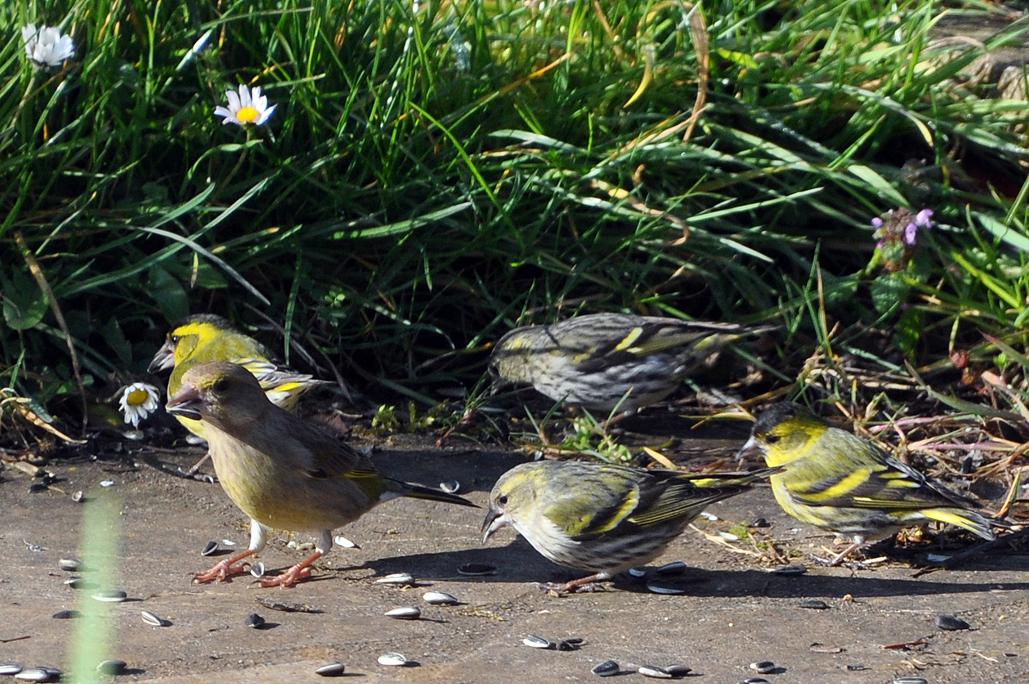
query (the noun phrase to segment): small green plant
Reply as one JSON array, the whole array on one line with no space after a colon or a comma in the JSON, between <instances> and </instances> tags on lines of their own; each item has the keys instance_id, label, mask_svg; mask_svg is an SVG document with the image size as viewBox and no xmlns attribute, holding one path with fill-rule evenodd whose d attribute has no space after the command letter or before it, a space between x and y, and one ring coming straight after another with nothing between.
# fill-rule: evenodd
<instances>
[{"instance_id":1,"label":"small green plant","mask_svg":"<svg viewBox=\"0 0 1029 684\"><path fill-rule=\"evenodd\" d=\"M440 416L445 415L448 409L445 403L437 404L423 412L419 412L417 403L413 400L408 400L406 415L402 418L398 413L398 409L393 405L384 404L379 405L372 419L372 429L379 434L385 435L400 432L414 433L430 429L440 421Z\"/></svg>"},{"instance_id":2,"label":"small green plant","mask_svg":"<svg viewBox=\"0 0 1029 684\"><path fill-rule=\"evenodd\" d=\"M734 535L740 540L746 540L751 538L750 530L747 524L741 522L734 525L728 530L730 534Z\"/></svg>"},{"instance_id":3,"label":"small green plant","mask_svg":"<svg viewBox=\"0 0 1029 684\"><path fill-rule=\"evenodd\" d=\"M396 414L396 406L383 404L378 406L375 414L372 419L371 426L376 433L386 435L397 432L400 426L400 422Z\"/></svg>"},{"instance_id":4,"label":"small green plant","mask_svg":"<svg viewBox=\"0 0 1029 684\"><path fill-rule=\"evenodd\" d=\"M589 455L603 461L614 463L629 463L635 460L635 456L629 448L619 443L611 433L603 428L588 412L583 411L580 415L573 417L570 422L572 433L561 442L560 447L561 451L575 452Z\"/></svg>"}]
</instances>

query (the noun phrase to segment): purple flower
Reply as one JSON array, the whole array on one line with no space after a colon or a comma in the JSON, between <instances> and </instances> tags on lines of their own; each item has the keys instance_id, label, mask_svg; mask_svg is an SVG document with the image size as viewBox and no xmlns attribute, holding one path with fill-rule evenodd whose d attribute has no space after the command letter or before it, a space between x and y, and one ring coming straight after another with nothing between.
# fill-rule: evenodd
<instances>
[{"instance_id":1,"label":"purple flower","mask_svg":"<svg viewBox=\"0 0 1029 684\"><path fill-rule=\"evenodd\" d=\"M914 223L916 227L928 229L932 227L932 222L931 218L934 212L931 209L925 208L918 212L914 218Z\"/></svg>"},{"instance_id":2,"label":"purple flower","mask_svg":"<svg viewBox=\"0 0 1029 684\"><path fill-rule=\"evenodd\" d=\"M900 254L916 245L919 231L932 228L933 224L932 217L934 213L932 209L924 208L914 214L906 209L901 208L893 210L889 210L883 214L870 220L871 226L875 229L873 237L877 239L877 248L881 250L897 248L901 250L895 256L887 256L888 260L900 257L905 262L910 259L910 254Z\"/></svg>"},{"instance_id":3,"label":"purple flower","mask_svg":"<svg viewBox=\"0 0 1029 684\"><path fill-rule=\"evenodd\" d=\"M918 225L913 222L906 224L903 237L904 243L909 246L915 246L918 228Z\"/></svg>"}]
</instances>

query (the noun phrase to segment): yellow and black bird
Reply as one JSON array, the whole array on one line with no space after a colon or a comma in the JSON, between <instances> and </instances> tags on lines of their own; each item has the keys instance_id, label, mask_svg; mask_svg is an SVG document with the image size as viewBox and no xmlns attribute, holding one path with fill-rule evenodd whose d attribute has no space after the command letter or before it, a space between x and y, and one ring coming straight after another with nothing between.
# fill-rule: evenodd
<instances>
[{"instance_id":1,"label":"yellow and black bird","mask_svg":"<svg viewBox=\"0 0 1029 684\"><path fill-rule=\"evenodd\" d=\"M501 527L511 526L546 558L561 565L593 573L554 588L557 593L571 592L657 558L687 526L708 505L743 492L754 482L768 476L775 469L765 469L747 473L691 473L668 470L652 470L621 465L564 460L526 462L509 470L496 483L489 497L489 510L482 524L483 544Z\"/></svg>"},{"instance_id":2,"label":"yellow and black bird","mask_svg":"<svg viewBox=\"0 0 1029 684\"><path fill-rule=\"evenodd\" d=\"M684 378L725 346L743 337L773 330L774 326L748 328L741 325L611 313L599 313L575 317L552 324L522 327L509 331L497 343L491 355L489 369L496 381L530 385L550 399L595 410L625 414L663 399L680 386Z\"/></svg>"},{"instance_id":3,"label":"yellow and black bird","mask_svg":"<svg viewBox=\"0 0 1029 684\"><path fill-rule=\"evenodd\" d=\"M867 541L885 538L903 527L934 522L953 524L988 540L995 539L991 526L1004 527L1004 523L989 519L977 510L975 502L885 453L871 443L845 430L831 426L796 404L785 402L770 407L757 418L749 440L740 451L741 458L754 451L760 452L768 466L782 468L769 478L775 499L787 514L803 522L850 539L852 543L829 562L837 566Z\"/></svg>"}]
</instances>

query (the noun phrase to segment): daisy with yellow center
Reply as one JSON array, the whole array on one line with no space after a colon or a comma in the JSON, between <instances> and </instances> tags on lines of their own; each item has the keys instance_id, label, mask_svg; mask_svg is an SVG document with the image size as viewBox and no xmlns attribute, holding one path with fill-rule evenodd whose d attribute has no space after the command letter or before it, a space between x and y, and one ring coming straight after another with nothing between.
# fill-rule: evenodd
<instances>
[{"instance_id":1,"label":"daisy with yellow center","mask_svg":"<svg viewBox=\"0 0 1029 684\"><path fill-rule=\"evenodd\" d=\"M268 106L267 98L261 94L261 87L255 86L252 91L245 85L239 85L238 92L226 91L228 107L219 106L215 108L214 114L223 118L222 124L233 124L243 127L250 125L258 126L266 123L278 105Z\"/></svg>"},{"instance_id":2,"label":"daisy with yellow center","mask_svg":"<svg viewBox=\"0 0 1029 684\"><path fill-rule=\"evenodd\" d=\"M129 385L122 390L119 402L120 409L123 414L125 423L131 423L134 428L138 428L140 422L145 419L159 407L160 390L153 385L137 382Z\"/></svg>"}]
</instances>

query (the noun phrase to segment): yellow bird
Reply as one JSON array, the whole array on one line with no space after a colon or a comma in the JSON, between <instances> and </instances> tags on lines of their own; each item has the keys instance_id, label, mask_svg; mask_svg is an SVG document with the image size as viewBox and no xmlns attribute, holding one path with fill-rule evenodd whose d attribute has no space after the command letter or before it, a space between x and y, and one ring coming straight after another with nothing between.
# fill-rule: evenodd
<instances>
[{"instance_id":1,"label":"yellow bird","mask_svg":"<svg viewBox=\"0 0 1029 684\"><path fill-rule=\"evenodd\" d=\"M274 364L263 345L236 329L228 320L214 314L198 314L187 317L169 332L165 343L152 358L148 369L150 373L171 369L166 395L170 397L179 392L184 374L194 366L213 361L229 361L242 366L254 375L272 402L288 410L295 408L300 396L311 388L328 383ZM176 418L190 433L207 440L203 423L177 414ZM203 461L193 466L193 472Z\"/></svg>"},{"instance_id":2,"label":"yellow bird","mask_svg":"<svg viewBox=\"0 0 1029 684\"><path fill-rule=\"evenodd\" d=\"M838 565L867 541L884 538L907 526L924 524L931 521L953 524L988 540L995 539L990 525L1003 527L1004 523L988 519L974 508L975 502L883 452L873 444L845 430L830 426L798 405L785 402L770 407L757 418L749 440L740 451L741 458L751 451L761 452L768 466L783 468L770 477L773 494L784 511L795 519L851 539L853 543L829 561L829 565Z\"/></svg>"},{"instance_id":3,"label":"yellow bird","mask_svg":"<svg viewBox=\"0 0 1029 684\"><path fill-rule=\"evenodd\" d=\"M318 534L315 552L279 576L261 580L262 586L290 587L309 576L311 565L332 548L332 530L355 520L383 501L404 496L475 507L462 497L380 475L367 456L362 455L327 432L272 403L255 377L241 366L221 361L193 367L182 376L182 386L165 407L172 415L202 422L216 472L224 491L251 520L250 546L193 577L199 583L223 580L245 570L236 563L263 550L270 528Z\"/></svg>"}]
</instances>

